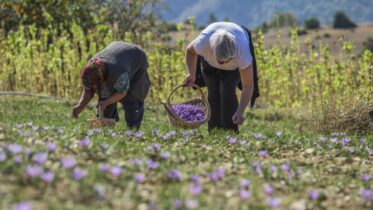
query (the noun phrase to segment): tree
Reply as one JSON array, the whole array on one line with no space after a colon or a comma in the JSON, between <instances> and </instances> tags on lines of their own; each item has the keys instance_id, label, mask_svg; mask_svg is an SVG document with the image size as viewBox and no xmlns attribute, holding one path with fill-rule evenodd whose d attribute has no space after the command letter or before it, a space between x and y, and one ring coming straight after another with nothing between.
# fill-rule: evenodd
<instances>
[{"instance_id":1,"label":"tree","mask_svg":"<svg viewBox=\"0 0 373 210\"><path fill-rule=\"evenodd\" d=\"M275 17L272 18L269 25L271 28L276 27L289 27L296 26L297 24L297 20L295 16L293 14L289 13L277 13Z\"/></svg>"},{"instance_id":2,"label":"tree","mask_svg":"<svg viewBox=\"0 0 373 210\"><path fill-rule=\"evenodd\" d=\"M343 11L339 11L337 12L336 13L334 17L333 26L335 28L345 29L348 28L355 28L357 25L353 22L350 19Z\"/></svg>"},{"instance_id":3,"label":"tree","mask_svg":"<svg viewBox=\"0 0 373 210\"><path fill-rule=\"evenodd\" d=\"M320 21L316 18L311 18L309 19L308 19L304 21L304 25L305 29L309 30L312 29L316 29L320 28Z\"/></svg>"},{"instance_id":4,"label":"tree","mask_svg":"<svg viewBox=\"0 0 373 210\"><path fill-rule=\"evenodd\" d=\"M208 23L210 24L218 21L217 17L212 13L209 14L209 19Z\"/></svg>"}]
</instances>

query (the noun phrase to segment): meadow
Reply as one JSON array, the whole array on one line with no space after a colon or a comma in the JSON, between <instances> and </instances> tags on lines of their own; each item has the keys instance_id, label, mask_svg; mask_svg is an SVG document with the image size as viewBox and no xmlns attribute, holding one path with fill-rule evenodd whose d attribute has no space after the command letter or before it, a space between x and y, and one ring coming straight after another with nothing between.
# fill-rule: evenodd
<instances>
[{"instance_id":1,"label":"meadow","mask_svg":"<svg viewBox=\"0 0 373 210\"><path fill-rule=\"evenodd\" d=\"M68 117L72 103L34 97L14 96L0 96L0 209L213 209L371 209L373 202L372 182L373 168L373 134L360 135L341 133L317 133L308 131L299 121L299 113L293 109L258 109L246 112L247 119L242 127L239 135L218 131L208 134L206 126L193 130L178 130L168 124L165 111L158 103L148 102L141 131L131 131L126 129L121 111L121 121L111 128L89 129L85 119L94 117L94 107L88 108L77 121Z\"/></svg>"}]
</instances>

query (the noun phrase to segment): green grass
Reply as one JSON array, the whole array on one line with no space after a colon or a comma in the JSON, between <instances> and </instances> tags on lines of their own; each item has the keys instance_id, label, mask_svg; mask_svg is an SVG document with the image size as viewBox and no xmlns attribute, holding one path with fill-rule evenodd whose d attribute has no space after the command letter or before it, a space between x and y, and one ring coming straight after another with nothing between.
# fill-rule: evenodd
<instances>
[{"instance_id":1,"label":"green grass","mask_svg":"<svg viewBox=\"0 0 373 210\"><path fill-rule=\"evenodd\" d=\"M0 96L0 151L7 156L5 161L0 161L0 209L10 209L17 203L28 201L34 209L151 209L154 204L159 209L172 209L172 205L175 200L187 201L194 200L199 203L197 209L270 209L266 203L269 197L281 198L280 209L372 209L372 202L364 201L360 194L361 189L372 189L373 181L363 182L360 178L362 174L373 175L372 153L367 152L367 148L373 148L373 134L362 136L342 134L336 137L339 142L344 138L351 139L346 145L335 143L330 134L321 135L307 130L300 122L299 111L262 109L247 111L247 117L235 144L229 143L225 136L234 134L219 131L209 135L205 126L184 136L181 132L168 124L165 111L159 104L147 104L142 127L143 137L139 139L133 136L127 136L122 111L120 120L113 129L103 129L89 137L91 141L87 148L80 147L78 142L90 132L85 120L94 117L94 109L90 108L84 111L78 120L74 120L69 117L72 104L31 97ZM25 171L28 164L34 164L34 155L39 152L47 152L46 142L53 142L57 144L57 151L48 153L48 160L40 166L46 171L53 171L55 175L54 180L48 184L39 177L28 177ZM78 181L73 180L71 173L72 169L64 169L59 161L67 156L76 158L76 167L87 171L87 176ZM120 166L123 172L117 177L99 171L100 163L107 163L113 166ZM240 186L240 179L250 179L249 190L252 196L246 200L241 200L238 192L244 188ZM202 191L198 196L190 193L191 175L199 175ZM212 181L207 175L222 167L226 171L219 181ZM22 144L22 152L18 155L13 155L7 149L7 145L14 143ZM167 175L172 169L177 169L182 177L179 181L169 179ZM136 173L142 173L145 177L145 181L137 185L133 178ZM147 168L148 158L160 163L153 171ZM267 183L273 187L273 195L267 195L262 189ZM162 136L174 129L177 134L165 141ZM320 194L316 200L309 200L310 191L316 191ZM159 144L161 148L159 152L149 150L153 144ZM170 152L170 159L161 159L160 153ZM268 157L261 157L258 152L263 150L268 151ZM143 162L142 166L133 164L131 159L137 159ZM262 164L261 173L252 166L256 163ZM161 130L159 136L151 135L154 128ZM288 173L281 168L285 164L291 164ZM320 135L329 139L325 143L319 140ZM277 173L271 173L271 166L277 166ZM265 138L255 138L258 133L263 134ZM275 131L283 131L280 137L276 136ZM17 164L14 160L18 156L22 161ZM104 189L100 197L97 188ZM32 121L34 127L27 125ZM26 155L28 149L33 153ZM246 145L240 145L244 139ZM188 209L184 204L183 209Z\"/></svg>"}]
</instances>

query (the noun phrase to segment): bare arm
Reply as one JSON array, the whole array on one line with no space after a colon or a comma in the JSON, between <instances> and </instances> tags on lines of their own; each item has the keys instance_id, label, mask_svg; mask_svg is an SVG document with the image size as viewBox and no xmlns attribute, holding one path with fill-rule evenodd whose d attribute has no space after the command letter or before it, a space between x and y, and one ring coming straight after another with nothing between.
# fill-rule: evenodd
<instances>
[{"instance_id":1,"label":"bare arm","mask_svg":"<svg viewBox=\"0 0 373 210\"><path fill-rule=\"evenodd\" d=\"M104 111L106 107L114 103L118 102L124 98L127 94L128 93L116 93L114 94L110 97L105 100L98 103L98 107L96 107L102 110L100 111Z\"/></svg>"},{"instance_id":2,"label":"bare arm","mask_svg":"<svg viewBox=\"0 0 373 210\"><path fill-rule=\"evenodd\" d=\"M234 123L238 124L242 124L244 119L243 114L251 99L253 92L254 87L253 76L253 68L250 64L247 68L239 70L242 86L241 98L237 109L235 114L234 114L232 119Z\"/></svg>"},{"instance_id":3,"label":"bare arm","mask_svg":"<svg viewBox=\"0 0 373 210\"><path fill-rule=\"evenodd\" d=\"M189 74L184 81L184 85L187 86L192 86L194 83L196 78L196 74L197 56L198 56L194 48L194 41L193 41L187 46L186 51L186 63L188 70Z\"/></svg>"},{"instance_id":4,"label":"bare arm","mask_svg":"<svg viewBox=\"0 0 373 210\"><path fill-rule=\"evenodd\" d=\"M78 103L75 107L73 107L71 115L74 118L78 118L79 115L87 105L92 99L94 95L94 91L90 91L83 89L80 99Z\"/></svg>"}]
</instances>

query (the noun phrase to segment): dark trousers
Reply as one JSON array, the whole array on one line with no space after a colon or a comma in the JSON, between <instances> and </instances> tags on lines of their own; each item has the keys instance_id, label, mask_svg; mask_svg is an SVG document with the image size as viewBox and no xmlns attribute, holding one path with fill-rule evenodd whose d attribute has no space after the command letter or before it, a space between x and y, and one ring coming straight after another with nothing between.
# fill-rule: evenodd
<instances>
[{"instance_id":1,"label":"dark trousers","mask_svg":"<svg viewBox=\"0 0 373 210\"><path fill-rule=\"evenodd\" d=\"M144 102L139 100L130 94L128 94L120 101L119 101L123 106L123 108L125 112L125 120L127 124L127 126L131 129L136 129L138 130L140 128L144 113ZM119 118L117 108L117 103L114 103L105 108L104 115L105 118L109 118L116 119L116 121L119 121ZM101 100L99 101L104 100L106 99L100 99Z\"/></svg>"},{"instance_id":2,"label":"dark trousers","mask_svg":"<svg viewBox=\"0 0 373 210\"><path fill-rule=\"evenodd\" d=\"M211 111L211 115L210 119L208 123L208 127L209 131L215 128L219 128L228 130L232 130L238 133L238 125L233 123L232 119L233 115L236 111L238 106L238 102L236 94L236 90L237 86L240 81L239 69L233 70L222 70L215 68L211 66L204 60L203 63L202 74L208 90L208 102L210 103Z\"/></svg>"}]
</instances>

